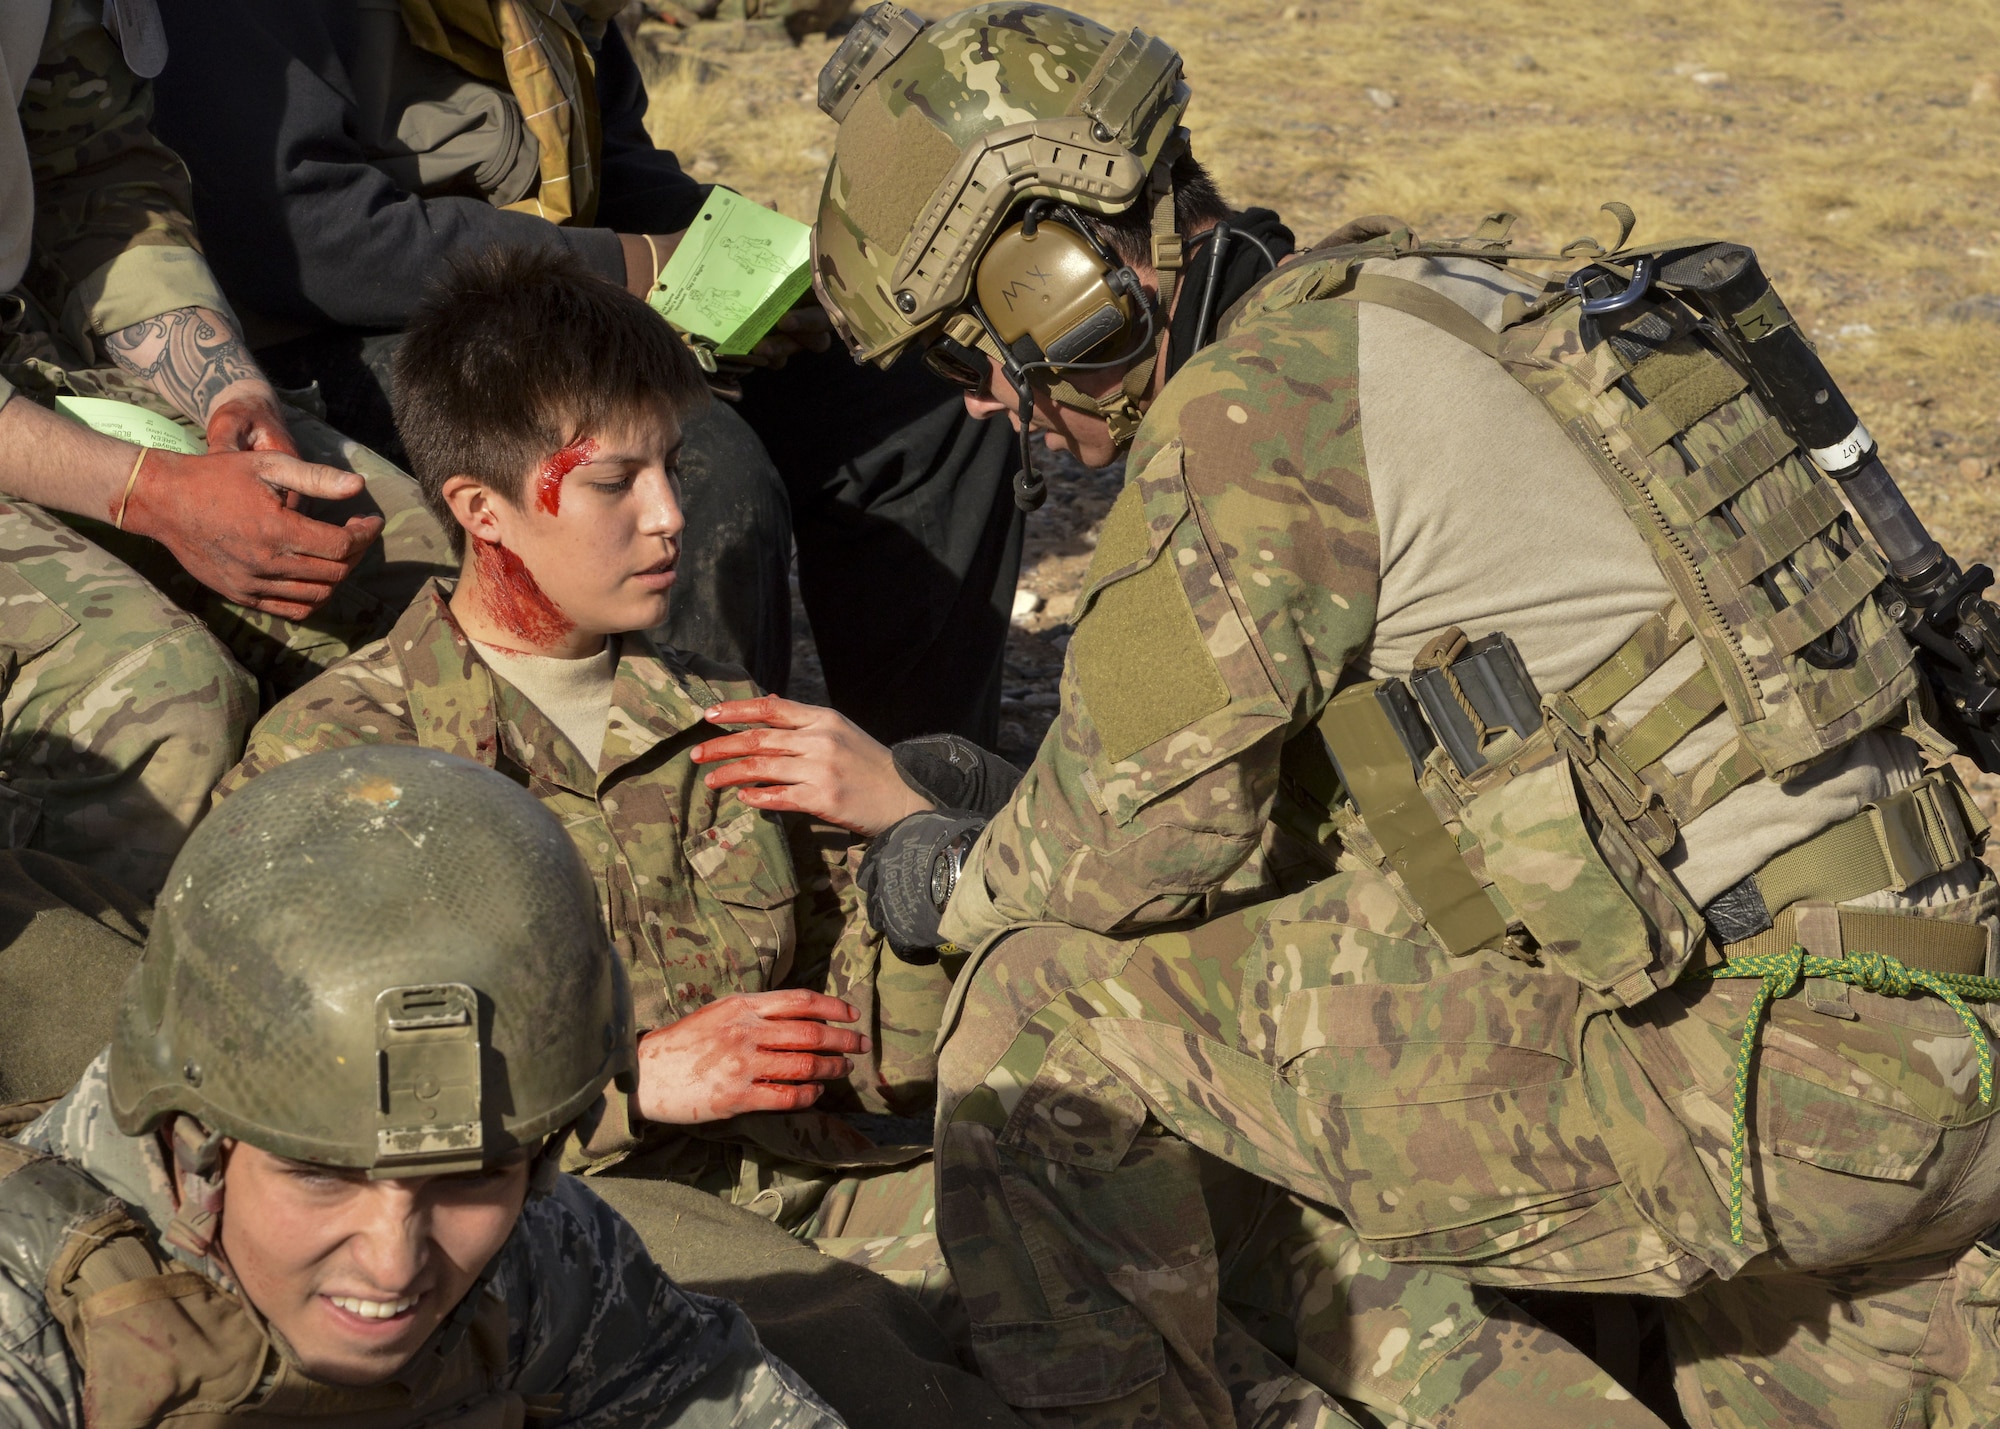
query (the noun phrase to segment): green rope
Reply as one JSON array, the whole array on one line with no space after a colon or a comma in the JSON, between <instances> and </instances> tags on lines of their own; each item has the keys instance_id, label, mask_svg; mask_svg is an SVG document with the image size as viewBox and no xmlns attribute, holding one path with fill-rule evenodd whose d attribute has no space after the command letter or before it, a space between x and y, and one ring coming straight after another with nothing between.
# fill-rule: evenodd
<instances>
[{"instance_id":1,"label":"green rope","mask_svg":"<svg viewBox=\"0 0 2000 1429\"><path fill-rule=\"evenodd\" d=\"M1825 978L1885 996L1907 996L1919 989L1933 993L1954 1010L1971 1035L1978 1063L1980 1101L1989 1105L1993 1100L1994 1052L1983 1025L1964 999L2000 1001L2000 979L1958 974L1937 974L1910 968L1894 957L1872 952L1853 952L1838 960L1809 954L1796 943L1788 953L1767 953L1734 960L1701 974L1713 979L1758 978L1762 982L1752 1001L1736 1061L1732 1125L1730 1224L1732 1244L1743 1244L1743 1203L1748 1134L1750 1069L1763 1017L1771 1001L1794 992L1802 978Z\"/></svg>"}]
</instances>

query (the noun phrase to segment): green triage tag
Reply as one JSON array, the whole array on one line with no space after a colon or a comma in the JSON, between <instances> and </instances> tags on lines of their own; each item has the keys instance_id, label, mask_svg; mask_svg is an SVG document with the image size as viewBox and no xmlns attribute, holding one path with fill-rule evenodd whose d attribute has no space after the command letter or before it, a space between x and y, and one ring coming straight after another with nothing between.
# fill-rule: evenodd
<instances>
[{"instance_id":1,"label":"green triage tag","mask_svg":"<svg viewBox=\"0 0 2000 1429\"><path fill-rule=\"evenodd\" d=\"M206 442L169 418L135 405L110 399L70 396L64 395L54 399L57 411L107 436L141 446L191 455L205 454Z\"/></svg>"},{"instance_id":2,"label":"green triage tag","mask_svg":"<svg viewBox=\"0 0 2000 1429\"><path fill-rule=\"evenodd\" d=\"M810 287L810 227L717 186L658 276L648 302L675 327L711 345L719 357L747 354Z\"/></svg>"}]
</instances>

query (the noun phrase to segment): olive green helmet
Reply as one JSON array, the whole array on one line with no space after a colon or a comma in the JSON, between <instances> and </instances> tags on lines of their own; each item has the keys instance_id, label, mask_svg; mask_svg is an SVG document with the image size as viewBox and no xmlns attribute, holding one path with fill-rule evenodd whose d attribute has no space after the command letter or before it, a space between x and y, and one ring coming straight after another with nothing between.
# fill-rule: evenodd
<instances>
[{"instance_id":1,"label":"olive green helmet","mask_svg":"<svg viewBox=\"0 0 2000 1429\"><path fill-rule=\"evenodd\" d=\"M930 24L892 4L877 4L859 19L819 77L819 104L840 126L813 233L815 285L822 303L857 359L888 364L911 342L967 305L979 259L1012 211L1029 199L1044 198L1095 214L1117 214L1160 192L1190 96L1176 51L1136 29L1122 34L1060 8L1014 1L976 6ZM1163 272L1178 265L1178 253L1156 255Z\"/></svg>"},{"instance_id":2,"label":"olive green helmet","mask_svg":"<svg viewBox=\"0 0 2000 1429\"><path fill-rule=\"evenodd\" d=\"M142 961L126 990L109 1058L110 1103L120 1129L137 1136L175 1112L276 1155L394 1177L475 1169L564 1128L592 1105L613 1075L630 1075L636 1060L629 989L602 929L592 881L564 828L533 796L497 772L455 756L403 746L366 746L303 757L260 776L217 807L195 831L173 865Z\"/></svg>"}]
</instances>

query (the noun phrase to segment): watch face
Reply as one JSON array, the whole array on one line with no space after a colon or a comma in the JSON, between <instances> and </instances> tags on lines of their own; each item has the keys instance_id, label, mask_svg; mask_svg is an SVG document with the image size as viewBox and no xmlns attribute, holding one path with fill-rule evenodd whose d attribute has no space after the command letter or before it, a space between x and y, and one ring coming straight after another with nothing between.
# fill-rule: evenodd
<instances>
[{"instance_id":1,"label":"watch face","mask_svg":"<svg viewBox=\"0 0 2000 1429\"><path fill-rule=\"evenodd\" d=\"M940 851L934 859L931 872L930 896L934 907L942 912L956 882L956 863L955 850L947 848Z\"/></svg>"}]
</instances>

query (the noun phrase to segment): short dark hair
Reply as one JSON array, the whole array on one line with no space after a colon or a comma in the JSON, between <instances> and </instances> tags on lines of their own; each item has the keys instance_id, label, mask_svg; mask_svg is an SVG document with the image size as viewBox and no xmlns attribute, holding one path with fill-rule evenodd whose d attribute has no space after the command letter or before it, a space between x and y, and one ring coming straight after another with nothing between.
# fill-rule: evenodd
<instances>
[{"instance_id":1,"label":"short dark hair","mask_svg":"<svg viewBox=\"0 0 2000 1429\"><path fill-rule=\"evenodd\" d=\"M1176 230L1185 240L1198 226L1205 228L1230 217L1232 212L1210 172L1190 153L1184 152L1172 165ZM1129 264L1152 265L1152 206L1143 192L1139 200L1117 216L1083 215L1110 251Z\"/></svg>"},{"instance_id":2,"label":"short dark hair","mask_svg":"<svg viewBox=\"0 0 2000 1429\"><path fill-rule=\"evenodd\" d=\"M630 412L658 406L682 415L709 400L703 374L688 348L659 315L631 293L589 271L578 258L560 249L494 247L452 260L412 317L393 360L394 418L425 499L461 555L465 536L443 499L442 486L452 475L468 475L487 483L517 506L528 472L553 452Z\"/></svg>"}]
</instances>

